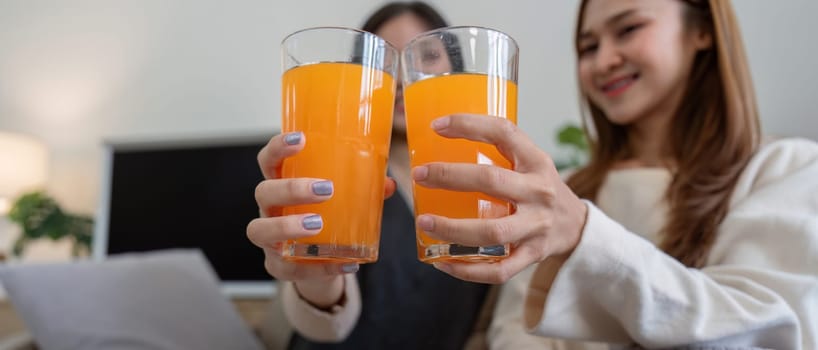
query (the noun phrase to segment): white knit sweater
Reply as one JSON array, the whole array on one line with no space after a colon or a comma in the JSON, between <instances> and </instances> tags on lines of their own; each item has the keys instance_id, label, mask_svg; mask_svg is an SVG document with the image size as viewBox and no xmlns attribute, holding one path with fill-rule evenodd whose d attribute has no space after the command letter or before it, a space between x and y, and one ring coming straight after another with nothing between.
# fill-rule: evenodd
<instances>
[{"instance_id":1,"label":"white knit sweater","mask_svg":"<svg viewBox=\"0 0 818 350\"><path fill-rule=\"evenodd\" d=\"M612 171L600 190L596 205L589 203L588 219L578 247L559 271L550 271L547 264L533 266L507 284L501 294L489 335L492 349L550 348L555 349L595 349L609 347L600 343L659 348L695 344L704 346L755 347L782 349L818 349L818 144L805 140L778 140L762 147L745 169L732 195L729 212L722 223L705 268L699 269L687 268L655 247L667 213L663 195L671 179L669 172L662 169L632 169ZM558 274L550 286L541 283L550 272ZM528 320L529 331L542 337L525 334L524 320ZM581 343L576 340L594 340L599 344Z\"/></svg>"}]
</instances>

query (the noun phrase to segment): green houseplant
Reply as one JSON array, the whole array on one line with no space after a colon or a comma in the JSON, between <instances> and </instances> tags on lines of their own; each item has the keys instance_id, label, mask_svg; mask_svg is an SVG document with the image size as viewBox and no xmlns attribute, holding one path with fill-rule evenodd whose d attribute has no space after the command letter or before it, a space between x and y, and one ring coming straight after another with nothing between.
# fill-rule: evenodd
<instances>
[{"instance_id":1,"label":"green houseplant","mask_svg":"<svg viewBox=\"0 0 818 350\"><path fill-rule=\"evenodd\" d=\"M27 244L35 240L44 239L59 240L65 238L72 240L72 256L88 255L91 246L93 225L93 219L89 216L75 215L63 211L54 199L43 192L37 191L23 195L15 201L9 214L9 219L22 227L22 235L13 243L12 254L18 257L22 254Z\"/></svg>"},{"instance_id":2,"label":"green houseplant","mask_svg":"<svg viewBox=\"0 0 818 350\"><path fill-rule=\"evenodd\" d=\"M555 162L557 169L561 171L566 169L579 167L584 164L587 160L589 149L588 143L585 137L584 131L579 127L573 124L568 124L559 129L557 133L557 143L560 147L569 149L569 155L567 160L564 160Z\"/></svg>"}]
</instances>

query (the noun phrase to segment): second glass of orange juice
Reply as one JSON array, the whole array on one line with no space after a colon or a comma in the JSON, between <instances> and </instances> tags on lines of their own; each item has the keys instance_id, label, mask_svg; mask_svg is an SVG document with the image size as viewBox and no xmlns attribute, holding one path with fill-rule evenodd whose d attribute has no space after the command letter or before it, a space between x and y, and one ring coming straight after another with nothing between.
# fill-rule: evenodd
<instances>
[{"instance_id":1,"label":"second glass of orange juice","mask_svg":"<svg viewBox=\"0 0 818 350\"><path fill-rule=\"evenodd\" d=\"M398 51L382 39L373 34L352 29L327 27L307 29L291 34L282 43L284 73L282 77L282 133L302 131L306 138L305 148L295 156L285 159L280 172L283 178L305 177L332 180L334 189L331 199L321 203L286 207L282 210L283 215L300 214L320 214L324 225L319 234L311 237L285 242L281 252L285 259L301 261L352 261L363 263L377 261L387 159L389 150L396 83L395 77L399 60Z\"/></svg>"},{"instance_id":2,"label":"second glass of orange juice","mask_svg":"<svg viewBox=\"0 0 818 350\"><path fill-rule=\"evenodd\" d=\"M439 136L429 127L433 119L454 114L475 114L503 118L517 123L517 88L518 48L512 37L495 30L478 27L449 27L425 33L413 39L404 50L402 58L404 93L407 123L407 137L412 167L432 162L448 162L481 164L512 168L511 162L503 157L493 145L459 139L450 139ZM512 204L477 192L457 192L414 185L413 190L416 216L422 214L434 214L452 218L495 218L512 214ZM417 228L417 244L419 260L429 263L442 260L479 261L492 261L507 257L510 253L508 245L471 247L433 239Z\"/></svg>"}]
</instances>

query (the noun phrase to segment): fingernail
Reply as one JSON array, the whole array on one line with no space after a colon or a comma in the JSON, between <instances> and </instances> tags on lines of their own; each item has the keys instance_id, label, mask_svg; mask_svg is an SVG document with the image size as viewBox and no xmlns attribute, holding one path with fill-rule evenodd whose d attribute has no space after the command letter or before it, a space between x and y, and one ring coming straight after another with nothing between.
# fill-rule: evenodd
<instances>
[{"instance_id":1,"label":"fingernail","mask_svg":"<svg viewBox=\"0 0 818 350\"><path fill-rule=\"evenodd\" d=\"M434 228L434 223L432 218L427 215L422 215L418 217L417 222L418 227L423 230L429 232L427 231L432 231Z\"/></svg>"},{"instance_id":2,"label":"fingernail","mask_svg":"<svg viewBox=\"0 0 818 350\"><path fill-rule=\"evenodd\" d=\"M414 168L412 172L412 176L415 181L421 181L425 179L428 175L428 167L424 166L419 166Z\"/></svg>"},{"instance_id":3,"label":"fingernail","mask_svg":"<svg viewBox=\"0 0 818 350\"><path fill-rule=\"evenodd\" d=\"M311 215L302 219L302 227L307 230L316 230L322 228L323 224L322 217L319 215Z\"/></svg>"},{"instance_id":4,"label":"fingernail","mask_svg":"<svg viewBox=\"0 0 818 350\"><path fill-rule=\"evenodd\" d=\"M287 145L296 145L300 143L303 135L301 132L294 132L289 134L284 137L284 140Z\"/></svg>"},{"instance_id":5,"label":"fingernail","mask_svg":"<svg viewBox=\"0 0 818 350\"><path fill-rule=\"evenodd\" d=\"M446 116L448 117L443 117L433 120L431 127L436 130L444 129L450 125L450 117Z\"/></svg>"},{"instance_id":6,"label":"fingernail","mask_svg":"<svg viewBox=\"0 0 818 350\"><path fill-rule=\"evenodd\" d=\"M341 266L341 270L345 273L353 273L358 271L359 269L359 264L355 263L351 263L349 264L345 264Z\"/></svg>"},{"instance_id":7,"label":"fingernail","mask_svg":"<svg viewBox=\"0 0 818 350\"><path fill-rule=\"evenodd\" d=\"M323 196L327 196L333 194L333 182L326 180L324 181L319 181L315 182L311 185L313 193L317 195Z\"/></svg>"}]
</instances>

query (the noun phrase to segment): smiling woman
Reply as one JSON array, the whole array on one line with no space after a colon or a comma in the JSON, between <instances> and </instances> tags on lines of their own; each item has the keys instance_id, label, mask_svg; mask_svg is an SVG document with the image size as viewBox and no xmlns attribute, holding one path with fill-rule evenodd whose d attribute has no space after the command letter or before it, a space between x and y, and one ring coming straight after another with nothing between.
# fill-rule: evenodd
<instances>
[{"instance_id":1,"label":"smiling woman","mask_svg":"<svg viewBox=\"0 0 818 350\"><path fill-rule=\"evenodd\" d=\"M473 116L448 116L431 124L444 137L478 140L496 145L515 164L514 171L440 163L417 166L412 173L419 186L481 192L516 203L516 213L500 219L466 220L424 214L417 217L417 225L433 237L470 245L513 244L512 256L494 264L438 263L436 268L467 281L505 282L530 263L534 265L513 279L502 293L490 334L497 348L518 347L522 328L553 339L555 348L606 348L603 344L569 343L558 338L577 339L650 348L685 346L808 349L818 347L818 311L812 306L818 299L818 231L815 195L818 191L818 144L805 140L780 140L762 145L754 94L738 27L729 1L635 0L589 0L581 2L576 34L577 72L588 115L591 161L563 183L547 154L535 148L521 131L501 121L478 123ZM521 301L526 300L524 317L505 311Z\"/></svg>"}]
</instances>

